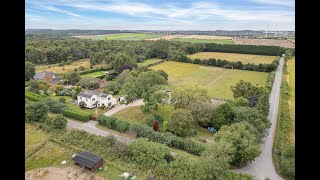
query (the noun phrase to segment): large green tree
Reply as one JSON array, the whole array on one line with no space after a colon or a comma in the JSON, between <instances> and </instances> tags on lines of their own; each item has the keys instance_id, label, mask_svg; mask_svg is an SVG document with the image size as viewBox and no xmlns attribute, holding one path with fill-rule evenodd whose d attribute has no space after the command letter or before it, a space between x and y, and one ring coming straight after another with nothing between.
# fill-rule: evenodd
<instances>
[{"instance_id":1,"label":"large green tree","mask_svg":"<svg viewBox=\"0 0 320 180\"><path fill-rule=\"evenodd\" d=\"M240 166L245 164L255 159L261 152L260 146L257 143L256 139L254 135L250 133L250 131L246 129L246 126L242 123L235 123L229 126L222 126L219 132L216 133L213 139L219 142L223 141L230 143L236 150L232 159L232 164L235 165Z\"/></svg>"},{"instance_id":2,"label":"large green tree","mask_svg":"<svg viewBox=\"0 0 320 180\"><path fill-rule=\"evenodd\" d=\"M145 93L152 87L156 85L162 85L167 84L167 82L165 78L155 71L145 71L147 72L143 72L139 73L137 77L129 76L126 79L122 89L124 94L128 95L129 98L141 98L143 93Z\"/></svg>"},{"instance_id":3,"label":"large green tree","mask_svg":"<svg viewBox=\"0 0 320 180\"><path fill-rule=\"evenodd\" d=\"M190 104L188 109L190 109L195 121L197 121L200 126L204 127L208 127L209 123L210 125L210 120L213 114L215 108L213 104L208 102L203 102L195 101Z\"/></svg>"},{"instance_id":4,"label":"large green tree","mask_svg":"<svg viewBox=\"0 0 320 180\"><path fill-rule=\"evenodd\" d=\"M35 74L35 65L29 62L25 62L25 81L27 81L31 79L32 79Z\"/></svg>"},{"instance_id":5,"label":"large green tree","mask_svg":"<svg viewBox=\"0 0 320 180\"><path fill-rule=\"evenodd\" d=\"M232 104L228 103L225 103L218 106L213 113L212 118L211 116L211 121L210 125L211 125L215 128L220 129L221 126L225 125L229 125L233 123L234 121L234 107Z\"/></svg>"},{"instance_id":6,"label":"large green tree","mask_svg":"<svg viewBox=\"0 0 320 180\"><path fill-rule=\"evenodd\" d=\"M176 135L178 136L185 137L190 134L191 134L192 126L192 125L194 121L193 117L190 111L189 110L181 109L176 109L170 117L168 123L168 130L172 132Z\"/></svg>"},{"instance_id":7,"label":"large green tree","mask_svg":"<svg viewBox=\"0 0 320 180\"><path fill-rule=\"evenodd\" d=\"M63 75L63 78L66 80L67 84L72 83L72 84L77 83L80 79L80 74L76 72L69 72L71 73L67 73Z\"/></svg>"},{"instance_id":8,"label":"large green tree","mask_svg":"<svg viewBox=\"0 0 320 180\"><path fill-rule=\"evenodd\" d=\"M234 115L234 121L237 122L247 122L251 125L247 125L249 130L255 135L258 141L260 141L266 134L267 129L270 128L271 124L267 117L260 113L256 108L243 107L239 107L234 110L235 117Z\"/></svg>"},{"instance_id":9,"label":"large green tree","mask_svg":"<svg viewBox=\"0 0 320 180\"><path fill-rule=\"evenodd\" d=\"M82 88L91 89L96 89L100 87L100 86L97 82L98 78L87 76L88 77L84 77L80 79L79 84Z\"/></svg>"},{"instance_id":10,"label":"large green tree","mask_svg":"<svg viewBox=\"0 0 320 180\"><path fill-rule=\"evenodd\" d=\"M66 127L67 123L67 121L63 115L60 114L52 118L48 118L46 123L52 128L55 129L64 129Z\"/></svg>"},{"instance_id":11,"label":"large green tree","mask_svg":"<svg viewBox=\"0 0 320 180\"><path fill-rule=\"evenodd\" d=\"M171 97L171 101L175 108L188 108L191 103L194 102L198 101L199 102L207 102L209 98L208 93L207 95L207 90L203 88L198 85L194 84L182 84L177 86L173 89L173 91Z\"/></svg>"},{"instance_id":12,"label":"large green tree","mask_svg":"<svg viewBox=\"0 0 320 180\"><path fill-rule=\"evenodd\" d=\"M36 102L29 104L26 108L26 120L32 122L44 122L48 115L49 108L46 103L42 102Z\"/></svg>"},{"instance_id":13,"label":"large green tree","mask_svg":"<svg viewBox=\"0 0 320 180\"><path fill-rule=\"evenodd\" d=\"M241 80L234 86L231 86L231 89L233 93L234 98L236 98L243 97L248 99L249 97L254 96L258 96L265 90L261 87L255 86L250 82L248 82Z\"/></svg>"},{"instance_id":14,"label":"large green tree","mask_svg":"<svg viewBox=\"0 0 320 180\"><path fill-rule=\"evenodd\" d=\"M156 110L157 109L159 104L162 104L167 98L168 100L168 94L163 90L165 90L165 86L161 85L156 85L152 87L148 90L148 91L142 94L142 98L143 98L145 103L142 107L141 105L143 111L146 112L148 112L153 109L154 110Z\"/></svg>"}]
</instances>

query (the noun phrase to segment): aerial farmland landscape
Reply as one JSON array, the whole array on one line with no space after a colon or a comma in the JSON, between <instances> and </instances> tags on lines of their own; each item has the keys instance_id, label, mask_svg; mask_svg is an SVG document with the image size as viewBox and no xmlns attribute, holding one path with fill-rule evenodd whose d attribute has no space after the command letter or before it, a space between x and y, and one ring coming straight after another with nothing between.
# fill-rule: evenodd
<instances>
[{"instance_id":1,"label":"aerial farmland landscape","mask_svg":"<svg viewBox=\"0 0 320 180\"><path fill-rule=\"evenodd\" d=\"M88 2L84 0L74 1L43 1L31 0L26 2L25 59L25 179L30 180L133 180L276 180L295 180L295 56L294 1L289 0L284 2L248 1L222 2L186 1L176 2L147 0L123 1L118 2L106 0Z\"/></svg>"}]
</instances>

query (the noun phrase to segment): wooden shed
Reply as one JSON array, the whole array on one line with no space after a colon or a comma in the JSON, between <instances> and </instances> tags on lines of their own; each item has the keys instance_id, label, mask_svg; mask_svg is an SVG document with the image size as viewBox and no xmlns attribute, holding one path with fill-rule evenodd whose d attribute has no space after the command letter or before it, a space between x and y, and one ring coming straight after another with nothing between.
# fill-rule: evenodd
<instances>
[{"instance_id":1,"label":"wooden shed","mask_svg":"<svg viewBox=\"0 0 320 180\"><path fill-rule=\"evenodd\" d=\"M101 167L103 166L104 160L102 158L95 155L91 153L87 152L82 152L78 154L76 154L76 155L73 159L75 165L79 165L83 167L85 167L85 169L87 169L91 171L95 171Z\"/></svg>"}]
</instances>

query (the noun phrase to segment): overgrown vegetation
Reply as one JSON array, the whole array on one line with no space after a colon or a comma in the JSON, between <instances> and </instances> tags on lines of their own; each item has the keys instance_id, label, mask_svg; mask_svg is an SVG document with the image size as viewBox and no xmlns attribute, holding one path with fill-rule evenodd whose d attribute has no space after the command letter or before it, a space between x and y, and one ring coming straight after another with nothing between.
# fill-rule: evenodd
<instances>
[{"instance_id":1,"label":"overgrown vegetation","mask_svg":"<svg viewBox=\"0 0 320 180\"><path fill-rule=\"evenodd\" d=\"M290 107L289 103L294 95L294 89L291 89L287 81L287 76L294 76L294 67L292 72L288 73L288 65L287 65L289 61L295 61L292 59L288 59L284 65L281 89L280 101L279 112L275 142L274 147L274 160L276 169L278 173L291 180L295 179L295 149L294 132L295 134L294 125L295 120L293 116L291 116L291 111L295 111ZM289 83L295 83L294 81ZM295 102L290 102L293 103Z\"/></svg>"}]
</instances>

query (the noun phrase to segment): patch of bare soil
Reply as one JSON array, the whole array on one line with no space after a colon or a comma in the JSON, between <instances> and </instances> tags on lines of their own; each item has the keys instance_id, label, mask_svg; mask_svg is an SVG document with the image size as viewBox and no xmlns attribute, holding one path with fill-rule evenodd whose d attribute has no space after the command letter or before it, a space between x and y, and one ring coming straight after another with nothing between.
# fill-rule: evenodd
<instances>
[{"instance_id":1,"label":"patch of bare soil","mask_svg":"<svg viewBox=\"0 0 320 180\"><path fill-rule=\"evenodd\" d=\"M105 178L96 175L92 172L84 169L78 166L74 165L62 168L54 167L48 167L34 170L26 172L25 175L25 180L105 180Z\"/></svg>"},{"instance_id":2,"label":"patch of bare soil","mask_svg":"<svg viewBox=\"0 0 320 180\"><path fill-rule=\"evenodd\" d=\"M235 38L234 41L235 44L255 45L261 45L274 46L278 46L288 48L295 48L295 44L286 40L270 39L259 39L241 38Z\"/></svg>"}]
</instances>

